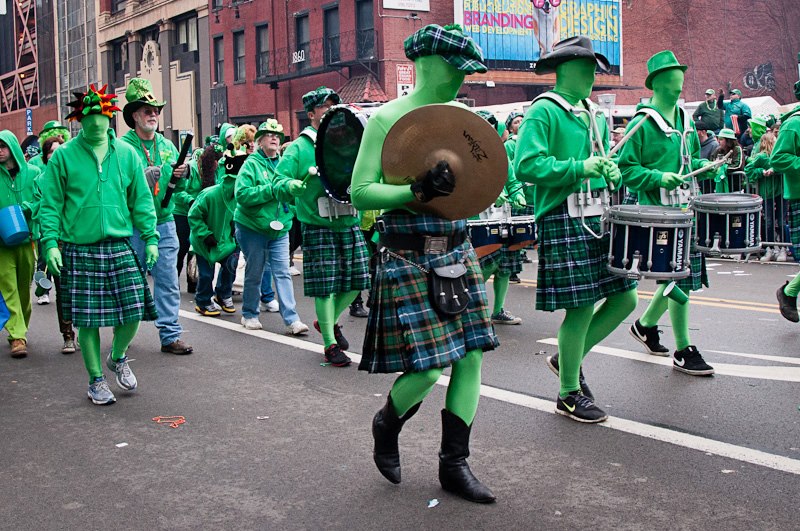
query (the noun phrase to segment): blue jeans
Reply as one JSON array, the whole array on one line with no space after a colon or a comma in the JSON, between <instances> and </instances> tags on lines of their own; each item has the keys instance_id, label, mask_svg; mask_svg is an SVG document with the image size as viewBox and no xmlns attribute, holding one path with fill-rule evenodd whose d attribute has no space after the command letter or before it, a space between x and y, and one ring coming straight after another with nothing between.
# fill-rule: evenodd
<instances>
[{"instance_id":1,"label":"blue jeans","mask_svg":"<svg viewBox=\"0 0 800 531\"><path fill-rule=\"evenodd\" d=\"M260 301L266 303L272 302L275 298L275 293L272 287L272 271L269 263L265 263L264 273L262 279L260 295Z\"/></svg>"},{"instance_id":2,"label":"blue jeans","mask_svg":"<svg viewBox=\"0 0 800 531\"><path fill-rule=\"evenodd\" d=\"M159 334L162 346L171 344L181 338L182 328L178 321L179 310L181 301L178 275L176 266L179 244L174 221L168 221L157 225L156 229L160 235L160 239L158 243L159 258L151 271L154 282L153 294L158 317L155 322L155 326L159 329ZM141 239L139 230L134 227L131 244L138 257L141 264L145 264L145 242Z\"/></svg>"},{"instance_id":3,"label":"blue jeans","mask_svg":"<svg viewBox=\"0 0 800 531\"><path fill-rule=\"evenodd\" d=\"M232 297L232 287L237 267L239 250L237 248L233 253L220 262L220 269L217 275L216 285L212 288L215 265L210 263L204 258L198 254L195 255L198 269L198 281L195 296L196 305L202 308L209 306L211 302L212 295L216 294L217 298L221 301Z\"/></svg>"},{"instance_id":4,"label":"blue jeans","mask_svg":"<svg viewBox=\"0 0 800 531\"><path fill-rule=\"evenodd\" d=\"M275 290L277 295L284 324L288 325L300 319L296 311L296 303L291 276L289 272L289 239L287 235L277 239L271 239L236 222L236 238L244 254L246 261L242 312L243 318L257 318L259 314L259 303L265 268L265 264L269 263L275 282Z\"/></svg>"}]
</instances>

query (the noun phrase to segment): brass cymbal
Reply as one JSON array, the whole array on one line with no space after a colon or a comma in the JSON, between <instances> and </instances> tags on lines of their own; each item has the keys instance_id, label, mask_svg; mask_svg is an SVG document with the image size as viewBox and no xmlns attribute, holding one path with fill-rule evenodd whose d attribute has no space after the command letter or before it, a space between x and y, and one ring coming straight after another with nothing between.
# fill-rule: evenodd
<instances>
[{"instance_id":1,"label":"brass cymbal","mask_svg":"<svg viewBox=\"0 0 800 531\"><path fill-rule=\"evenodd\" d=\"M494 203L502 191L508 177L508 158L501 139L493 127L481 117L463 107L447 104L434 104L420 107L405 114L390 129L384 141L382 152L382 165L385 183L394 184L410 184L422 178L441 160L448 161L456 180L454 191L448 196L435 198L427 203L414 201L406 205L415 211L429 213L450 220L464 219L478 214Z\"/></svg>"}]
</instances>

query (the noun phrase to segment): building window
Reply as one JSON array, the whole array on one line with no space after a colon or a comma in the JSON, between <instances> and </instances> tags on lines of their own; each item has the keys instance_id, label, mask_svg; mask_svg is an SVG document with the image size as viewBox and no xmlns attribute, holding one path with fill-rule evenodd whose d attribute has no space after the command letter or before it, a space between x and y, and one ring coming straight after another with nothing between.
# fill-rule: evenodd
<instances>
[{"instance_id":1,"label":"building window","mask_svg":"<svg viewBox=\"0 0 800 531\"><path fill-rule=\"evenodd\" d=\"M269 75L269 41L268 26L266 25L256 26L256 75L259 79Z\"/></svg>"},{"instance_id":2,"label":"building window","mask_svg":"<svg viewBox=\"0 0 800 531\"><path fill-rule=\"evenodd\" d=\"M359 59L373 59L375 56L375 36L374 25L373 4L373 0L357 0L356 5L356 16L357 50Z\"/></svg>"},{"instance_id":3,"label":"building window","mask_svg":"<svg viewBox=\"0 0 800 531\"><path fill-rule=\"evenodd\" d=\"M112 43L113 77L115 86L123 82L125 73L128 69L127 58L127 43L124 41L117 41Z\"/></svg>"},{"instance_id":4,"label":"building window","mask_svg":"<svg viewBox=\"0 0 800 531\"><path fill-rule=\"evenodd\" d=\"M126 11L125 10L126 4L126 0L112 0L111 5L111 13L114 14L118 13Z\"/></svg>"},{"instance_id":5,"label":"building window","mask_svg":"<svg viewBox=\"0 0 800 531\"><path fill-rule=\"evenodd\" d=\"M245 65L245 36L243 31L238 32L234 32L233 37L234 70L234 82L242 82L246 80Z\"/></svg>"},{"instance_id":6,"label":"building window","mask_svg":"<svg viewBox=\"0 0 800 531\"><path fill-rule=\"evenodd\" d=\"M222 36L214 37L213 42L215 67L214 69L215 73L215 82L220 85L224 84L224 40Z\"/></svg>"},{"instance_id":7,"label":"building window","mask_svg":"<svg viewBox=\"0 0 800 531\"><path fill-rule=\"evenodd\" d=\"M217 9L221 9L223 7L224 1L222 0L213 0L212 5L212 9L217 10Z\"/></svg>"},{"instance_id":8,"label":"building window","mask_svg":"<svg viewBox=\"0 0 800 531\"><path fill-rule=\"evenodd\" d=\"M325 64L336 63L340 61L340 35L339 12L337 6L324 10L324 38Z\"/></svg>"},{"instance_id":9,"label":"building window","mask_svg":"<svg viewBox=\"0 0 800 531\"><path fill-rule=\"evenodd\" d=\"M292 61L296 66L297 70L302 70L307 68L310 57L310 42L309 19L308 14L296 17L296 50L292 56Z\"/></svg>"},{"instance_id":10,"label":"building window","mask_svg":"<svg viewBox=\"0 0 800 531\"><path fill-rule=\"evenodd\" d=\"M198 50L197 23L197 17L192 17L175 22L176 26L177 44L184 45L186 46L186 51L192 52Z\"/></svg>"}]
</instances>

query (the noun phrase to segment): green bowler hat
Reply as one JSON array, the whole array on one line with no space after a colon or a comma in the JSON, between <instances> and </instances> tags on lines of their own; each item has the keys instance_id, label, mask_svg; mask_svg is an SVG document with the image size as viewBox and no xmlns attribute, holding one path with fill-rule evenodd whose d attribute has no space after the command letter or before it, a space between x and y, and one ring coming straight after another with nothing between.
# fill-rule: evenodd
<instances>
[{"instance_id":1,"label":"green bowler hat","mask_svg":"<svg viewBox=\"0 0 800 531\"><path fill-rule=\"evenodd\" d=\"M273 133L279 136L281 144L283 142L285 137L283 127L276 119L271 118L260 124L254 136L255 143L256 141L257 143L260 137L267 133Z\"/></svg>"},{"instance_id":2,"label":"green bowler hat","mask_svg":"<svg viewBox=\"0 0 800 531\"><path fill-rule=\"evenodd\" d=\"M660 73L672 69L679 69L685 72L689 67L686 65L680 64L672 51L664 50L655 54L647 61L648 75L645 81L645 87L652 90L652 80Z\"/></svg>"},{"instance_id":3,"label":"green bowler hat","mask_svg":"<svg viewBox=\"0 0 800 531\"><path fill-rule=\"evenodd\" d=\"M153 93L152 85L149 80L142 78L132 78L130 81L126 90L125 96L127 103L123 109L123 116L126 124L131 128L135 128L135 123L132 116L134 112L144 105L149 105L160 109L164 107L167 103L157 101Z\"/></svg>"}]
</instances>

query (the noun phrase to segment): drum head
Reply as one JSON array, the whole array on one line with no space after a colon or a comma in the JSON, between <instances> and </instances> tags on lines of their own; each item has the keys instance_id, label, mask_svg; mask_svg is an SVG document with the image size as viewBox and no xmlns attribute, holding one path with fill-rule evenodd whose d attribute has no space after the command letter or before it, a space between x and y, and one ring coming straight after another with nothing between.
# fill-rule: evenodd
<instances>
[{"instance_id":1,"label":"drum head","mask_svg":"<svg viewBox=\"0 0 800 531\"><path fill-rule=\"evenodd\" d=\"M693 217L693 212L671 207L654 206L644 205L616 205L609 208L609 219L613 221L619 221L629 223L651 223L673 225L682 225L686 223L690 223Z\"/></svg>"},{"instance_id":2,"label":"drum head","mask_svg":"<svg viewBox=\"0 0 800 531\"><path fill-rule=\"evenodd\" d=\"M357 157L367 117L359 108L348 105L337 105L330 108L324 115L321 120L317 136L315 151L315 157L319 172L320 179L328 195L334 200L344 203L349 203L353 168Z\"/></svg>"},{"instance_id":3,"label":"drum head","mask_svg":"<svg viewBox=\"0 0 800 531\"><path fill-rule=\"evenodd\" d=\"M760 196L752 194L732 193L713 193L711 194L705 194L694 198L693 207L695 210L707 212L729 212L756 211L761 209L763 200Z\"/></svg>"}]
</instances>

